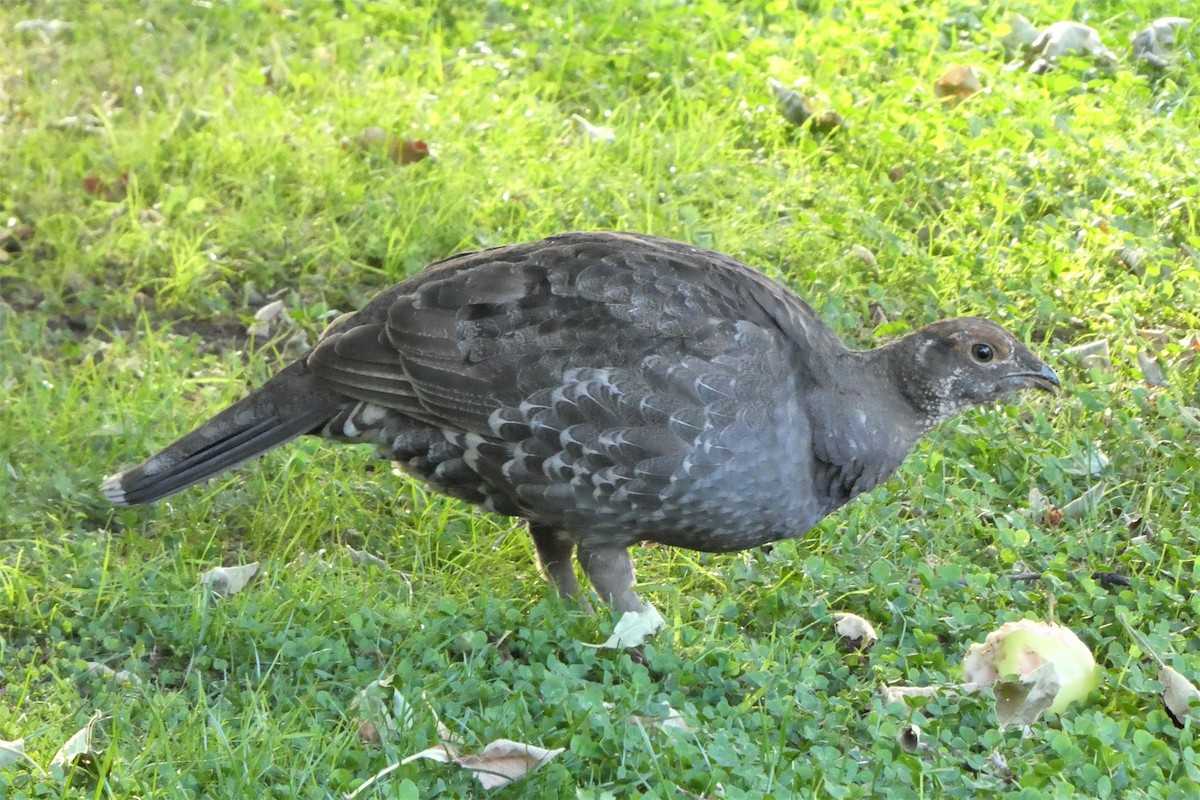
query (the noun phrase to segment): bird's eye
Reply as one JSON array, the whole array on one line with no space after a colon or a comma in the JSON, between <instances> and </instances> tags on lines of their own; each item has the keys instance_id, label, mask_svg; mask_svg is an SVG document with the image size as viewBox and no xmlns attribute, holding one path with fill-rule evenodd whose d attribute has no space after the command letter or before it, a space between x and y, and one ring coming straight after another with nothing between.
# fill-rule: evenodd
<instances>
[{"instance_id":1,"label":"bird's eye","mask_svg":"<svg viewBox=\"0 0 1200 800\"><path fill-rule=\"evenodd\" d=\"M971 349L971 353L975 360L981 363L986 363L991 361L994 356L994 350L990 345L983 343L975 343Z\"/></svg>"}]
</instances>

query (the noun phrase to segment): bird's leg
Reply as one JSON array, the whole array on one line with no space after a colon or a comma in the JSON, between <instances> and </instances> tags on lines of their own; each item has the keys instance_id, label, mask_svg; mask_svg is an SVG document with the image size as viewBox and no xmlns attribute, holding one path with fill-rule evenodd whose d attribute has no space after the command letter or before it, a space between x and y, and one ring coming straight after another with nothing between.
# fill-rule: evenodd
<instances>
[{"instance_id":1,"label":"bird's leg","mask_svg":"<svg viewBox=\"0 0 1200 800\"><path fill-rule=\"evenodd\" d=\"M633 564L628 550L623 547L590 547L580 544L577 549L577 558L593 587L603 600L619 612L639 612L645 609L643 603L633 588L635 584Z\"/></svg>"},{"instance_id":2,"label":"bird's leg","mask_svg":"<svg viewBox=\"0 0 1200 800\"><path fill-rule=\"evenodd\" d=\"M575 541L564 532L548 526L529 523L529 530L535 545L539 567L545 579L554 584L562 597L577 599L586 606L586 599L580 596L580 586L575 574L572 559L575 548Z\"/></svg>"}]
</instances>

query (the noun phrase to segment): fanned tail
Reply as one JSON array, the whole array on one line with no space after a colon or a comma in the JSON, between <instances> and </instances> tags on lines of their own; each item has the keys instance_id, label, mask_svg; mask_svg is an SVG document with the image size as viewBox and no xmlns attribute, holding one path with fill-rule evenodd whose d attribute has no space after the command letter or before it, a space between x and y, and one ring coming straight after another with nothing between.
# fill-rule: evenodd
<instances>
[{"instance_id":1,"label":"fanned tail","mask_svg":"<svg viewBox=\"0 0 1200 800\"><path fill-rule=\"evenodd\" d=\"M302 361L281 371L258 390L225 410L139 465L105 479L101 486L102 493L113 504L125 506L153 502L221 473L304 434L319 430L341 407L343 400L319 383Z\"/></svg>"}]
</instances>

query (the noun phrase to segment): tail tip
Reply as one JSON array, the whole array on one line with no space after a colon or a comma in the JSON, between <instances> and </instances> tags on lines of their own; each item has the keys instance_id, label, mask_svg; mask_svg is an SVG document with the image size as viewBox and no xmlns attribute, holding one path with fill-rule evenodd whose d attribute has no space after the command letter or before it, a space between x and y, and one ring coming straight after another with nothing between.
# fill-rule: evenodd
<instances>
[{"instance_id":1,"label":"tail tip","mask_svg":"<svg viewBox=\"0 0 1200 800\"><path fill-rule=\"evenodd\" d=\"M100 487L102 493L108 501L114 505L121 506L131 505L126 498L126 492L123 486L123 478L125 473L119 473L105 478Z\"/></svg>"}]
</instances>

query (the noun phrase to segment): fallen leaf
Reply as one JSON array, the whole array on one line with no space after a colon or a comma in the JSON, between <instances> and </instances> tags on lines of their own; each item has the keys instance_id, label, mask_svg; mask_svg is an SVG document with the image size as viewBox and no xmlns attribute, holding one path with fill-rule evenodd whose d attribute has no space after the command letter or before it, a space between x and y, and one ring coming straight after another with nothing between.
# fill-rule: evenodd
<instances>
[{"instance_id":1,"label":"fallen leaf","mask_svg":"<svg viewBox=\"0 0 1200 800\"><path fill-rule=\"evenodd\" d=\"M1179 17L1164 17L1154 21L1146 28L1134 34L1132 38L1132 48L1135 59L1143 61L1156 68L1163 69L1169 66L1170 47L1175 44L1178 29L1191 23L1190 19Z\"/></svg>"},{"instance_id":2,"label":"fallen leaf","mask_svg":"<svg viewBox=\"0 0 1200 800\"><path fill-rule=\"evenodd\" d=\"M1094 368L1105 370L1111 368L1112 364L1110 353L1110 346L1107 339L1102 339L1097 341L1083 344L1068 348L1060 353L1063 359L1075 361L1086 368Z\"/></svg>"},{"instance_id":3,"label":"fallen leaf","mask_svg":"<svg viewBox=\"0 0 1200 800\"><path fill-rule=\"evenodd\" d=\"M1168 665L1141 633L1132 626L1125 614L1121 613L1117 615L1123 625L1140 646L1160 666L1159 680L1163 687L1161 698L1167 712L1177 727L1183 728L1189 717L1200 722L1200 690L1180 673Z\"/></svg>"},{"instance_id":4,"label":"fallen leaf","mask_svg":"<svg viewBox=\"0 0 1200 800\"><path fill-rule=\"evenodd\" d=\"M284 300L278 299L259 308L254 315L255 322L248 326L247 335L258 338L266 338L270 336L273 329L291 321Z\"/></svg>"},{"instance_id":5,"label":"fallen leaf","mask_svg":"<svg viewBox=\"0 0 1200 800\"><path fill-rule=\"evenodd\" d=\"M931 698L945 694L949 698L957 695L956 691L937 686L922 687L918 686L905 686L881 684L879 694L883 697L885 706L897 702L906 703L907 698L914 697L920 697Z\"/></svg>"},{"instance_id":6,"label":"fallen leaf","mask_svg":"<svg viewBox=\"0 0 1200 800\"><path fill-rule=\"evenodd\" d=\"M259 562L253 563L241 566L214 568L200 575L200 584L210 589L215 593L224 596L231 596L242 590L259 571Z\"/></svg>"},{"instance_id":7,"label":"fallen leaf","mask_svg":"<svg viewBox=\"0 0 1200 800\"><path fill-rule=\"evenodd\" d=\"M797 126L801 126L814 116L814 111L807 97L799 91L786 86L781 82L773 78L768 80L768 85L779 102L783 117L789 122Z\"/></svg>"},{"instance_id":8,"label":"fallen leaf","mask_svg":"<svg viewBox=\"0 0 1200 800\"><path fill-rule=\"evenodd\" d=\"M575 121L591 141L606 142L612 142L616 140L616 133L612 128L604 126L599 126L592 123L585 118L578 114L572 114L571 119Z\"/></svg>"},{"instance_id":9,"label":"fallen leaf","mask_svg":"<svg viewBox=\"0 0 1200 800\"><path fill-rule=\"evenodd\" d=\"M911 754L916 753L921 747L921 730L919 726L914 724L905 724L897 733L896 740L902 750Z\"/></svg>"},{"instance_id":10,"label":"fallen leaf","mask_svg":"<svg viewBox=\"0 0 1200 800\"><path fill-rule=\"evenodd\" d=\"M498 788L521 778L563 752L565 748L547 750L539 747L505 739L499 739L488 744L479 755L460 756L450 745L439 745L410 756L401 761L402 766L420 758L430 759L444 763L453 763L472 772L484 789Z\"/></svg>"},{"instance_id":11,"label":"fallen leaf","mask_svg":"<svg viewBox=\"0 0 1200 800\"><path fill-rule=\"evenodd\" d=\"M1137 357L1139 366L1142 373L1144 381L1151 386L1158 387L1165 386L1167 382L1164 371L1152 353L1148 351L1138 351Z\"/></svg>"},{"instance_id":12,"label":"fallen leaf","mask_svg":"<svg viewBox=\"0 0 1200 800\"><path fill-rule=\"evenodd\" d=\"M93 114L86 114L68 115L50 123L50 127L66 130L75 130L87 133L100 133L103 129L103 122Z\"/></svg>"},{"instance_id":13,"label":"fallen leaf","mask_svg":"<svg viewBox=\"0 0 1200 800\"><path fill-rule=\"evenodd\" d=\"M135 685L141 685L142 681L136 674L124 669L116 671L101 662L86 662L88 668L86 672L90 675L94 675L106 678L111 678L114 682L123 684L127 683Z\"/></svg>"},{"instance_id":14,"label":"fallen leaf","mask_svg":"<svg viewBox=\"0 0 1200 800\"><path fill-rule=\"evenodd\" d=\"M1107 456L1093 443L1082 457L1076 460L1073 465L1063 470L1068 474L1078 477L1093 477L1101 473L1106 469L1110 462Z\"/></svg>"},{"instance_id":15,"label":"fallen leaf","mask_svg":"<svg viewBox=\"0 0 1200 800\"><path fill-rule=\"evenodd\" d=\"M70 23L61 20L27 19L18 22L12 26L15 33L34 32L40 33L48 40L57 36L64 32L70 31L74 26Z\"/></svg>"},{"instance_id":16,"label":"fallen leaf","mask_svg":"<svg viewBox=\"0 0 1200 800\"><path fill-rule=\"evenodd\" d=\"M1007 31L1001 39L1002 43L1010 53L1022 52L1029 47L1038 39L1040 32L1028 19L1019 14L1012 14L1007 21Z\"/></svg>"},{"instance_id":17,"label":"fallen leaf","mask_svg":"<svg viewBox=\"0 0 1200 800\"><path fill-rule=\"evenodd\" d=\"M879 638L873 627L865 618L851 613L838 612L833 614L835 621L835 631L841 638L841 644L845 649L855 652L862 652L871 648Z\"/></svg>"},{"instance_id":18,"label":"fallen leaf","mask_svg":"<svg viewBox=\"0 0 1200 800\"><path fill-rule=\"evenodd\" d=\"M1096 511L1106 491L1106 487L1103 481L1095 484L1078 497L1064 505L1061 510L1062 517L1066 519L1079 520L1091 515Z\"/></svg>"},{"instance_id":19,"label":"fallen leaf","mask_svg":"<svg viewBox=\"0 0 1200 800\"><path fill-rule=\"evenodd\" d=\"M25 754L24 738L12 741L0 740L0 769L6 768L24 759L29 759Z\"/></svg>"},{"instance_id":20,"label":"fallen leaf","mask_svg":"<svg viewBox=\"0 0 1200 800\"><path fill-rule=\"evenodd\" d=\"M388 731L407 731L413 728L415 720L415 711L413 707L394 683L395 675L388 675L373 682L359 692L351 702L351 708L356 710L362 717L384 727Z\"/></svg>"},{"instance_id":21,"label":"fallen leaf","mask_svg":"<svg viewBox=\"0 0 1200 800\"><path fill-rule=\"evenodd\" d=\"M627 722L631 724L639 724L645 727L664 729L674 729L686 733L691 733L692 729L682 714L668 705L665 716L639 715L633 715L628 718ZM612 705L606 703L606 707Z\"/></svg>"},{"instance_id":22,"label":"fallen leaf","mask_svg":"<svg viewBox=\"0 0 1200 800\"><path fill-rule=\"evenodd\" d=\"M621 649L641 646L648 638L662 627L665 621L652 605L645 603L644 610L637 612L625 612L615 625L612 635L602 644L585 644L586 646L598 648Z\"/></svg>"},{"instance_id":23,"label":"fallen leaf","mask_svg":"<svg viewBox=\"0 0 1200 800\"><path fill-rule=\"evenodd\" d=\"M1200 690L1177 671L1165 664L1160 667L1159 680L1163 685L1162 700L1169 715L1177 727L1183 728L1188 717L1200 723Z\"/></svg>"},{"instance_id":24,"label":"fallen leaf","mask_svg":"<svg viewBox=\"0 0 1200 800\"><path fill-rule=\"evenodd\" d=\"M125 197L129 181L129 173L125 171L112 180L107 180L95 174L90 174L84 177L81 183L82 187L87 194L113 202Z\"/></svg>"},{"instance_id":25,"label":"fallen leaf","mask_svg":"<svg viewBox=\"0 0 1200 800\"><path fill-rule=\"evenodd\" d=\"M962 65L954 65L934 83L934 95L940 99L954 102L962 100L982 90L982 83L979 75L974 67Z\"/></svg>"},{"instance_id":26,"label":"fallen leaf","mask_svg":"<svg viewBox=\"0 0 1200 800\"><path fill-rule=\"evenodd\" d=\"M1031 726L1043 712L1053 706L1064 685L1053 663L1045 663L1035 670L1015 680L1002 680L995 683L993 687L997 717L1002 725L1026 727Z\"/></svg>"},{"instance_id":27,"label":"fallen leaf","mask_svg":"<svg viewBox=\"0 0 1200 800\"><path fill-rule=\"evenodd\" d=\"M877 260L875 254L868 248L860 244L852 245L849 252L865 266L874 270L877 266Z\"/></svg>"},{"instance_id":28,"label":"fallen leaf","mask_svg":"<svg viewBox=\"0 0 1200 800\"><path fill-rule=\"evenodd\" d=\"M344 545L344 549L352 563L359 566L375 566L385 570L391 569L388 563L381 558L365 550L358 550L348 545Z\"/></svg>"},{"instance_id":29,"label":"fallen leaf","mask_svg":"<svg viewBox=\"0 0 1200 800\"><path fill-rule=\"evenodd\" d=\"M85 726L70 737L57 752L52 759L49 768L52 775L59 780L67 778L75 767L97 755L92 746L92 735L94 726L102 719L101 712L96 711Z\"/></svg>"},{"instance_id":30,"label":"fallen leaf","mask_svg":"<svg viewBox=\"0 0 1200 800\"><path fill-rule=\"evenodd\" d=\"M389 158L395 163L405 165L415 163L430 157L430 152L426 141L392 137L388 143Z\"/></svg>"},{"instance_id":31,"label":"fallen leaf","mask_svg":"<svg viewBox=\"0 0 1200 800\"><path fill-rule=\"evenodd\" d=\"M1105 47L1096 30L1082 23L1071 21L1058 21L1046 28L1030 46L1031 56L1037 56L1027 71L1033 74L1042 74L1049 71L1055 67L1060 56L1072 53L1081 53L1111 65L1116 63L1117 56Z\"/></svg>"}]
</instances>

